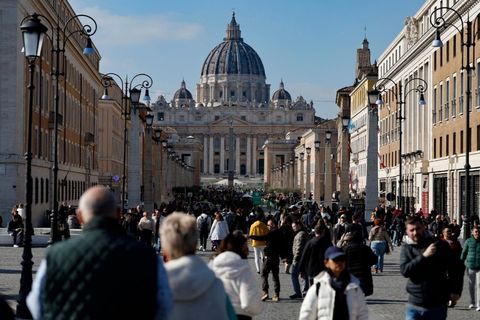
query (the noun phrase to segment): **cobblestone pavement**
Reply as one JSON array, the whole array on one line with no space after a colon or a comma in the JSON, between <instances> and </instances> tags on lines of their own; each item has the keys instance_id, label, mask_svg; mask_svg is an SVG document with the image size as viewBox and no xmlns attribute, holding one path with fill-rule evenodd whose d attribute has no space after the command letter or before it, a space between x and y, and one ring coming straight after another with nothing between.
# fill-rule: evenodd
<instances>
[{"instance_id":1,"label":"cobblestone pavement","mask_svg":"<svg viewBox=\"0 0 480 320\"><path fill-rule=\"evenodd\" d=\"M374 276L374 294L367 299L370 315L370 319L375 320L387 319L391 320L404 319L404 312L407 295L405 289L406 279L400 275L398 266L400 247L386 257L384 272ZM18 294L21 266L22 248L0 247L0 294L4 295L13 308ZM265 301L263 313L254 319L260 320L273 319L278 320L297 319L301 304L301 300L289 301L288 296L293 293L289 274L285 274L281 267L280 276L281 285L280 302ZM449 319L459 320L480 318L480 313L468 309L468 291L466 285L466 278L464 278L464 288L462 297L457 307L449 310ZM45 253L46 248L33 248L34 263L33 268L35 273L41 259ZM254 271L253 251L248 258L252 268ZM212 253L201 253L207 261ZM258 285L261 286L261 279L258 274ZM273 288L271 276L269 280Z\"/></svg>"}]
</instances>

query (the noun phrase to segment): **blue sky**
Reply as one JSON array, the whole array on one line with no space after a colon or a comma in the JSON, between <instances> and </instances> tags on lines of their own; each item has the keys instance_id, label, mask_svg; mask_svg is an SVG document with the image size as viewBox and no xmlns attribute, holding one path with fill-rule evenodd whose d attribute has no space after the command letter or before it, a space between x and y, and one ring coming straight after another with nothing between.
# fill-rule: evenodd
<instances>
[{"instance_id":1,"label":"blue sky","mask_svg":"<svg viewBox=\"0 0 480 320\"><path fill-rule=\"evenodd\" d=\"M77 14L83 13L91 15L98 21L99 29L92 39L102 55L100 71L104 73L113 72L123 75L146 73L151 75L154 82L151 94L153 100L162 93L169 101L184 78L188 89L195 95L203 61L211 50L222 41L233 10L241 29L244 41L253 47L263 61L267 78L267 83L271 84L271 95L278 87L282 78L293 99L301 95L308 101L313 100L317 116L331 118L336 116L338 109L334 102L337 89L353 84L356 48L360 48L366 31L372 55L372 62L379 56L402 29L407 16L414 16L425 0L305 0L299 1L273 0L137 0L69 0Z\"/></svg>"}]
</instances>

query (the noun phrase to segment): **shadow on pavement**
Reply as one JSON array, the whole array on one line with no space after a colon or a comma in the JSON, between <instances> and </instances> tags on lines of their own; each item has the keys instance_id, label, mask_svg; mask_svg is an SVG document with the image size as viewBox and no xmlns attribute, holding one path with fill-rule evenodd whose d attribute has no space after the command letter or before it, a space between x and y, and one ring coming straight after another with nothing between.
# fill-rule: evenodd
<instances>
[{"instance_id":1,"label":"shadow on pavement","mask_svg":"<svg viewBox=\"0 0 480 320\"><path fill-rule=\"evenodd\" d=\"M407 302L407 300L401 300L383 299L367 299L367 301L366 301L368 305L379 304L406 304Z\"/></svg>"}]
</instances>

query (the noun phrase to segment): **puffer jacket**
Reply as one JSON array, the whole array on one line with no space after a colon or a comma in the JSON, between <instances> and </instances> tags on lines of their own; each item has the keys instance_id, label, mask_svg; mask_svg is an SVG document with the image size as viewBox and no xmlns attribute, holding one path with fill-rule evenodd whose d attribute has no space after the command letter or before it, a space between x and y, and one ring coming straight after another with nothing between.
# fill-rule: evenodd
<instances>
[{"instance_id":1,"label":"puffer jacket","mask_svg":"<svg viewBox=\"0 0 480 320\"><path fill-rule=\"evenodd\" d=\"M269 230L265 223L259 220L257 220L250 226L249 235L250 236L263 236L269 233ZM266 241L262 240L262 241L252 239L252 246L255 247L259 247L264 246L266 245Z\"/></svg>"},{"instance_id":2,"label":"puffer jacket","mask_svg":"<svg viewBox=\"0 0 480 320\"><path fill-rule=\"evenodd\" d=\"M465 262L466 267L472 270L480 271L480 240L476 240L473 236L468 239L465 242L461 255L461 260Z\"/></svg>"},{"instance_id":3,"label":"puffer jacket","mask_svg":"<svg viewBox=\"0 0 480 320\"><path fill-rule=\"evenodd\" d=\"M325 271L323 271L314 278L314 283L309 289L302 304L299 317L299 320L329 320L333 319L334 306L335 302L335 291L330 284L330 275ZM345 290L346 297L349 314L349 320L368 320L368 310L364 295L359 285L359 280L352 275L350 275L350 281ZM320 286L317 293L317 283L320 283Z\"/></svg>"},{"instance_id":4,"label":"puffer jacket","mask_svg":"<svg viewBox=\"0 0 480 320\"><path fill-rule=\"evenodd\" d=\"M217 277L221 279L237 315L244 315L252 317L258 314L262 311L262 304L259 289L247 259L243 259L236 253L229 251L225 251L217 256L212 262L211 266Z\"/></svg>"}]
</instances>

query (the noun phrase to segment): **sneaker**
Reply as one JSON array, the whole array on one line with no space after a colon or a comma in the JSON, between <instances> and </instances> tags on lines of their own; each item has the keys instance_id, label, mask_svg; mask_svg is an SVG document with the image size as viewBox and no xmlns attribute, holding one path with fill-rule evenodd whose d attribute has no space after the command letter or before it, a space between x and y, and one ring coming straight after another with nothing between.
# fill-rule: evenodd
<instances>
[{"instance_id":1,"label":"sneaker","mask_svg":"<svg viewBox=\"0 0 480 320\"><path fill-rule=\"evenodd\" d=\"M274 302L278 302L279 301L279 297L276 293L272 298L273 303Z\"/></svg>"},{"instance_id":2,"label":"sneaker","mask_svg":"<svg viewBox=\"0 0 480 320\"><path fill-rule=\"evenodd\" d=\"M261 300L264 301L268 299L269 297L268 293L266 292L262 292Z\"/></svg>"},{"instance_id":3,"label":"sneaker","mask_svg":"<svg viewBox=\"0 0 480 320\"><path fill-rule=\"evenodd\" d=\"M13 245L14 248L18 248L20 246L16 244Z\"/></svg>"},{"instance_id":4,"label":"sneaker","mask_svg":"<svg viewBox=\"0 0 480 320\"><path fill-rule=\"evenodd\" d=\"M475 308L475 305L474 304L470 304L468 308L471 309Z\"/></svg>"},{"instance_id":5,"label":"sneaker","mask_svg":"<svg viewBox=\"0 0 480 320\"><path fill-rule=\"evenodd\" d=\"M304 297L300 294L292 294L294 295L290 295L289 298L293 300L294 299L300 299Z\"/></svg>"},{"instance_id":6,"label":"sneaker","mask_svg":"<svg viewBox=\"0 0 480 320\"><path fill-rule=\"evenodd\" d=\"M205 252L206 250L206 248L202 248L202 251Z\"/></svg>"},{"instance_id":7,"label":"sneaker","mask_svg":"<svg viewBox=\"0 0 480 320\"><path fill-rule=\"evenodd\" d=\"M203 251L203 246L200 246L199 249L199 251Z\"/></svg>"},{"instance_id":8,"label":"sneaker","mask_svg":"<svg viewBox=\"0 0 480 320\"><path fill-rule=\"evenodd\" d=\"M477 312L480 311L480 307L477 307L476 310Z\"/></svg>"}]
</instances>

